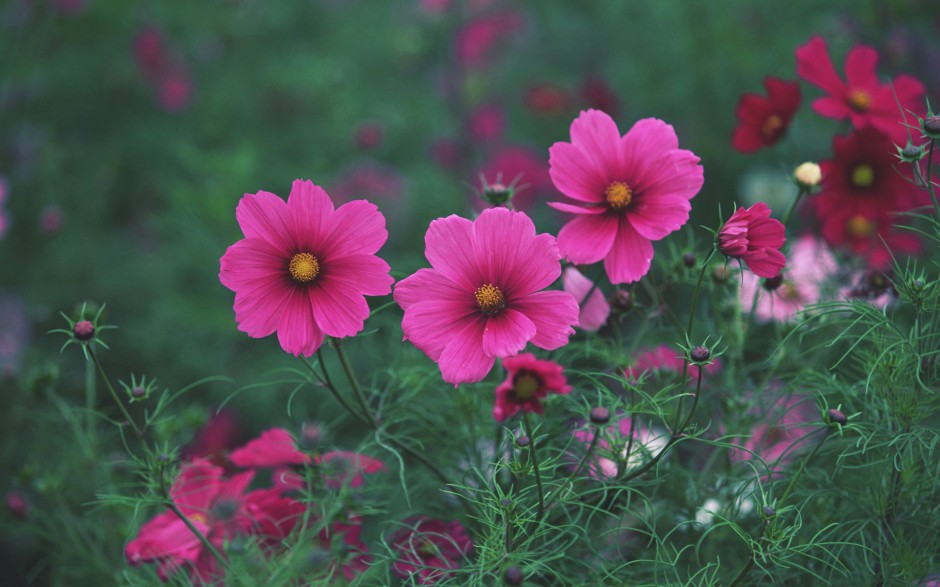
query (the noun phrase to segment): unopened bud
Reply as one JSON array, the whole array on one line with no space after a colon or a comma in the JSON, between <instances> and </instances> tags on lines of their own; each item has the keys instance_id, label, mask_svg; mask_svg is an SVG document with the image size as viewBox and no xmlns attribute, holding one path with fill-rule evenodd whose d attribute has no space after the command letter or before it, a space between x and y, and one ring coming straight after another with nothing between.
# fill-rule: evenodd
<instances>
[{"instance_id":1,"label":"unopened bud","mask_svg":"<svg viewBox=\"0 0 940 587\"><path fill-rule=\"evenodd\" d=\"M924 133L927 137L934 139L940 138L940 115L929 115L924 120L922 125Z\"/></svg>"},{"instance_id":2,"label":"unopened bud","mask_svg":"<svg viewBox=\"0 0 940 587\"><path fill-rule=\"evenodd\" d=\"M818 185L822 178L821 169L819 165L813 162L805 162L797 167L794 173L794 179L801 188L806 189L812 188Z\"/></svg>"},{"instance_id":3,"label":"unopened bud","mask_svg":"<svg viewBox=\"0 0 940 587\"><path fill-rule=\"evenodd\" d=\"M910 143L908 143L903 149L899 149L899 156L902 162L911 163L915 163L924 157L926 153L921 148Z\"/></svg>"},{"instance_id":4,"label":"unopened bud","mask_svg":"<svg viewBox=\"0 0 940 587\"><path fill-rule=\"evenodd\" d=\"M613 309L620 312L625 312L631 309L633 304L632 296L630 294L627 290L619 289L612 294L609 302Z\"/></svg>"},{"instance_id":5,"label":"unopened bud","mask_svg":"<svg viewBox=\"0 0 940 587\"><path fill-rule=\"evenodd\" d=\"M7 509L15 516L19 518L26 518L29 512L29 505L22 493L16 490L11 490L7 492L5 497Z\"/></svg>"},{"instance_id":6,"label":"unopened bud","mask_svg":"<svg viewBox=\"0 0 940 587\"><path fill-rule=\"evenodd\" d=\"M325 435L323 427L319 423L311 422L303 426L298 444L300 449L308 451L318 448L323 442Z\"/></svg>"},{"instance_id":7,"label":"unopened bud","mask_svg":"<svg viewBox=\"0 0 940 587\"><path fill-rule=\"evenodd\" d=\"M772 507L768 505L763 507L762 510L765 517L768 518L774 517L776 514L776 510Z\"/></svg>"},{"instance_id":8,"label":"unopened bud","mask_svg":"<svg viewBox=\"0 0 940 587\"><path fill-rule=\"evenodd\" d=\"M710 351L707 347L703 346L695 346L691 351L690 356L693 362L700 363L704 362L709 360L710 356Z\"/></svg>"},{"instance_id":9,"label":"unopened bud","mask_svg":"<svg viewBox=\"0 0 940 587\"><path fill-rule=\"evenodd\" d=\"M830 423L837 424L841 426L846 425L847 421L847 417L843 412L839 410L834 408L830 408L828 412L828 418Z\"/></svg>"},{"instance_id":10,"label":"unopened bud","mask_svg":"<svg viewBox=\"0 0 940 587\"><path fill-rule=\"evenodd\" d=\"M504 571L503 580L505 585L516 587L522 585L524 578L522 571L518 566L510 566Z\"/></svg>"},{"instance_id":11,"label":"unopened bud","mask_svg":"<svg viewBox=\"0 0 940 587\"><path fill-rule=\"evenodd\" d=\"M514 192L512 187L503 185L502 183L497 182L497 183L484 185L483 192L484 197L487 201L495 206L500 206L505 204L512 199Z\"/></svg>"},{"instance_id":12,"label":"unopened bud","mask_svg":"<svg viewBox=\"0 0 940 587\"><path fill-rule=\"evenodd\" d=\"M593 424L599 426L607 424L610 419L610 413L608 409L601 406L591 408L590 415L590 419Z\"/></svg>"},{"instance_id":13,"label":"unopened bud","mask_svg":"<svg viewBox=\"0 0 940 587\"><path fill-rule=\"evenodd\" d=\"M683 263L685 267L690 268L694 267L696 262L696 257L694 253L689 252L683 255Z\"/></svg>"},{"instance_id":14,"label":"unopened bud","mask_svg":"<svg viewBox=\"0 0 940 587\"><path fill-rule=\"evenodd\" d=\"M147 395L147 391L145 387L139 385L131 388L131 393L132 397L139 399L144 397Z\"/></svg>"},{"instance_id":15,"label":"unopened bud","mask_svg":"<svg viewBox=\"0 0 940 587\"><path fill-rule=\"evenodd\" d=\"M76 339L83 341L87 341L93 338L95 330L94 325L89 320L82 320L75 323L73 329L73 333Z\"/></svg>"},{"instance_id":16,"label":"unopened bud","mask_svg":"<svg viewBox=\"0 0 940 587\"><path fill-rule=\"evenodd\" d=\"M526 448L532 443L529 437L523 434L516 437L515 441L518 448Z\"/></svg>"}]
</instances>

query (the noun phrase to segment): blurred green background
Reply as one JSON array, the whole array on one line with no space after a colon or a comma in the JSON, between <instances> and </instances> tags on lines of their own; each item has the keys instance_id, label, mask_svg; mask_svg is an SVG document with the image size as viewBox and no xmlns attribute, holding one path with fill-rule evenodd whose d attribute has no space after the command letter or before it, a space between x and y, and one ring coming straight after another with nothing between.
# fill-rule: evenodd
<instances>
[{"instance_id":1,"label":"blurred green background","mask_svg":"<svg viewBox=\"0 0 940 587\"><path fill-rule=\"evenodd\" d=\"M294 178L313 179L340 201L364 197L375 201L388 218L390 241L380 252L399 279L423 264L423 235L430 220L443 214L470 214L481 170L492 183L500 171L506 183L524 169L524 203L542 231L555 232L563 220L541 204L554 194L547 176L548 147L568 137L568 126L580 109L592 106L610 111L624 133L639 117L660 117L675 126L681 145L702 157L707 182L694 203L692 225L715 224L718 204L767 195L794 164L828 156L833 124L812 114L808 104L819 92L804 84L804 104L783 144L749 157L730 149L735 104L743 91L761 92L764 75L795 79L794 49L818 32L828 41L839 73L846 50L861 41L879 48L883 75L909 71L923 80L934 102L940 104L940 3L931 0L799 1L780 3L727 0L508 2L496 0L315 0L271 3L258 0L207 0L199 2L122 2L115 0L6 0L0 7L0 204L6 226L0 239L0 397L3 470L19 474L43 434L23 409L42 378L57 370L61 396L81 405L85 373L79 353L57 354L63 338L46 332L64 326L59 310L73 316L84 300L108 304L103 320L120 328L103 335L112 348L101 356L115 379L145 373L172 390L209 375L230 376L236 383L207 385L188 397L205 412L241 386L258 382L265 371L294 363L280 351L276 339L252 340L235 328L231 293L218 282L218 258L240 235L234 209L241 195L263 189L286 197ZM255 431L284 421L285 393L269 394L262 388L238 395L230 404Z\"/></svg>"}]
</instances>

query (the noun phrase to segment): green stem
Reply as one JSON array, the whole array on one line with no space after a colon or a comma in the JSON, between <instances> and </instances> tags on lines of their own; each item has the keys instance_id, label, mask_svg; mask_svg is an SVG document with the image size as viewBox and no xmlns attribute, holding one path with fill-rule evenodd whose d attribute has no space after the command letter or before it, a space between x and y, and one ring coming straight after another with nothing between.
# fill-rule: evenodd
<instances>
[{"instance_id":1,"label":"green stem","mask_svg":"<svg viewBox=\"0 0 940 587\"><path fill-rule=\"evenodd\" d=\"M827 428L824 435L817 444L812 452L801 463L800 467L791 479L780 499L778 501L778 505L782 505L785 504L787 498L795 486L797 481L800 477L805 469L806 466L813 458L821 448L829 436L829 431Z\"/></svg>"},{"instance_id":2,"label":"green stem","mask_svg":"<svg viewBox=\"0 0 940 587\"><path fill-rule=\"evenodd\" d=\"M735 587L743 580L746 575L753 567L755 563L754 554L752 549L751 555L747 563L729 585L729 587Z\"/></svg>"},{"instance_id":3,"label":"green stem","mask_svg":"<svg viewBox=\"0 0 940 587\"><path fill-rule=\"evenodd\" d=\"M590 457L598 443L602 428L594 426L594 434L586 452L569 478L570 479L576 478Z\"/></svg>"},{"instance_id":4,"label":"green stem","mask_svg":"<svg viewBox=\"0 0 940 587\"><path fill-rule=\"evenodd\" d=\"M323 375L322 381L324 385L338 402L351 414L364 423L368 423L367 419L353 408L341 395L333 384L326 369L323 357L318 348L318 359ZM316 376L317 375L312 366L305 361L302 361L307 368Z\"/></svg>"},{"instance_id":5,"label":"green stem","mask_svg":"<svg viewBox=\"0 0 940 587\"><path fill-rule=\"evenodd\" d=\"M796 197L791 204L787 211L783 217L781 222L785 226L787 225L790 218L797 206L802 197L807 193L803 187L799 187L798 193Z\"/></svg>"},{"instance_id":6,"label":"green stem","mask_svg":"<svg viewBox=\"0 0 940 587\"><path fill-rule=\"evenodd\" d=\"M354 395L359 405L362 410L362 414L369 420L372 427L377 430L376 423L360 386L352 370L350 362L339 341L336 340L334 345L342 367L348 379Z\"/></svg>"},{"instance_id":7,"label":"green stem","mask_svg":"<svg viewBox=\"0 0 940 587\"><path fill-rule=\"evenodd\" d=\"M932 202L937 220L940 221L940 204L938 204L938 200L935 193L932 181L932 160L935 140L931 139L928 151L926 177L926 186Z\"/></svg>"},{"instance_id":8,"label":"green stem","mask_svg":"<svg viewBox=\"0 0 940 587\"><path fill-rule=\"evenodd\" d=\"M698 300L704 276L710 261L717 251L717 247L713 244L713 248L704 261L697 280L690 307L688 324L686 331L686 344L690 344ZM683 367L681 375L681 380L680 393L685 390L688 375L689 357L685 356L683 363ZM680 394L678 401L675 420L673 428L677 429L682 410L684 397Z\"/></svg>"},{"instance_id":9,"label":"green stem","mask_svg":"<svg viewBox=\"0 0 940 587\"><path fill-rule=\"evenodd\" d=\"M95 379L96 377L95 370L92 364L86 361L85 366L85 405L87 413L87 429L86 433L89 443L93 448L95 444L96 428L95 410L97 403L96 383Z\"/></svg>"},{"instance_id":10,"label":"green stem","mask_svg":"<svg viewBox=\"0 0 940 587\"><path fill-rule=\"evenodd\" d=\"M523 420L523 424L526 435L530 438L529 451L536 482L538 498L538 509L536 519L536 531L541 521L544 514L544 495L540 471L540 466L537 458L536 447L536 440L530 422L529 412L525 412Z\"/></svg>"},{"instance_id":11,"label":"green stem","mask_svg":"<svg viewBox=\"0 0 940 587\"><path fill-rule=\"evenodd\" d=\"M101 378L104 382L111 396L119 408L123 416L133 429L138 438L141 436L141 431L129 413L112 386L99 361L91 345L87 345L88 353L94 363Z\"/></svg>"},{"instance_id":12,"label":"green stem","mask_svg":"<svg viewBox=\"0 0 940 587\"><path fill-rule=\"evenodd\" d=\"M201 543L217 560L224 570L228 571L228 562L224 557L207 538L178 507L175 503L166 487L163 467L161 467L160 476L160 485L166 505L187 527L198 539Z\"/></svg>"}]
</instances>

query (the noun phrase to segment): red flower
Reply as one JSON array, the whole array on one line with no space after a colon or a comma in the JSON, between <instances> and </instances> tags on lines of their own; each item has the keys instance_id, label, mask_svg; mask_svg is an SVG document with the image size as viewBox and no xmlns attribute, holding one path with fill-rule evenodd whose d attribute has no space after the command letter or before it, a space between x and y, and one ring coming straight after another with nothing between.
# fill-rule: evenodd
<instances>
[{"instance_id":1,"label":"red flower","mask_svg":"<svg viewBox=\"0 0 940 587\"><path fill-rule=\"evenodd\" d=\"M301 465L311 462L310 456L298 450L293 438L288 431L282 428L274 428L264 432L257 438L251 441L244 446L232 452L229 458L236 466L249 468L258 467L280 467L292 465Z\"/></svg>"},{"instance_id":2,"label":"red flower","mask_svg":"<svg viewBox=\"0 0 940 587\"><path fill-rule=\"evenodd\" d=\"M540 401L550 393L567 394L572 390L568 385L561 366L551 361L537 359L529 352L512 357L505 358L502 363L507 372L507 379L497 387L493 415L496 422L501 422L521 411L543 413L544 409Z\"/></svg>"},{"instance_id":3,"label":"red flower","mask_svg":"<svg viewBox=\"0 0 940 587\"><path fill-rule=\"evenodd\" d=\"M769 75L764 80L764 86L767 92L767 97L752 93L742 95L737 105L736 112L738 124L732 135L732 145L735 149L744 153L751 153L774 144L784 135L795 113L800 107L802 98L798 81L789 82Z\"/></svg>"},{"instance_id":4,"label":"red flower","mask_svg":"<svg viewBox=\"0 0 940 587\"><path fill-rule=\"evenodd\" d=\"M833 141L834 158L820 162L823 176L821 192L810 199L810 205L820 223L822 235L831 246L849 248L854 254L866 257L873 268L884 268L890 260L882 239L895 251L916 252L919 248L919 242L915 236L892 229L896 213L908 211L928 203L928 196L895 170L896 150L889 137L873 128L867 128L845 136L836 136Z\"/></svg>"},{"instance_id":5,"label":"red flower","mask_svg":"<svg viewBox=\"0 0 940 587\"><path fill-rule=\"evenodd\" d=\"M616 117L620 110L620 102L618 96L604 78L596 75L592 75L585 78L580 87L579 91L586 109L594 109L604 111L612 117Z\"/></svg>"},{"instance_id":6,"label":"red flower","mask_svg":"<svg viewBox=\"0 0 940 587\"><path fill-rule=\"evenodd\" d=\"M405 522L411 526L396 533L392 541L392 548L398 555L398 559L392 564L396 575L404 579L410 578L419 585L434 585L451 577L451 571L460 568L462 559L472 551L473 545L460 522L454 521L432 520L422 516Z\"/></svg>"},{"instance_id":7,"label":"red flower","mask_svg":"<svg viewBox=\"0 0 940 587\"><path fill-rule=\"evenodd\" d=\"M569 108L571 103L571 99L567 91L563 88L555 84L549 83L538 83L529 86L525 91L523 101L526 108L534 114L550 116L561 114Z\"/></svg>"},{"instance_id":8,"label":"red flower","mask_svg":"<svg viewBox=\"0 0 940 587\"><path fill-rule=\"evenodd\" d=\"M759 202L747 209L739 207L721 229L718 236L719 249L725 256L743 260L751 271L761 277L775 277L786 264L786 257L778 250L785 242L785 227L778 220L770 218L771 211L765 203Z\"/></svg>"},{"instance_id":9,"label":"red flower","mask_svg":"<svg viewBox=\"0 0 940 587\"><path fill-rule=\"evenodd\" d=\"M809 42L796 50L797 72L800 77L826 91L829 95L816 99L813 103L814 110L821 115L836 119L849 118L856 128L862 128L869 125L889 135L894 143L906 144L907 134L902 111L923 115L924 86L912 76L900 75L889 83L880 83L876 71L878 55L873 48L863 45L857 45L847 54L845 66L846 82L837 75L824 40L815 34Z\"/></svg>"}]
</instances>

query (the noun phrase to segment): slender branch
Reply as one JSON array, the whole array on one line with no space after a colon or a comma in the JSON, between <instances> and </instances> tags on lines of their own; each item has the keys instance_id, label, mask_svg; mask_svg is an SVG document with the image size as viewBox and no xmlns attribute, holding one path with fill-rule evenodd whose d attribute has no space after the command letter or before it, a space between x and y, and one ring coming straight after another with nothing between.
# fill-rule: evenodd
<instances>
[{"instance_id":1,"label":"slender branch","mask_svg":"<svg viewBox=\"0 0 940 587\"><path fill-rule=\"evenodd\" d=\"M797 481L800 477L805 469L806 465L811 461L829 437L829 428L827 428L824 435L817 444L812 452L802 461L800 466L796 473L792 477L780 499L778 500L778 504L785 504L787 498L795 486Z\"/></svg>"},{"instance_id":2,"label":"slender branch","mask_svg":"<svg viewBox=\"0 0 940 587\"><path fill-rule=\"evenodd\" d=\"M569 478L572 479L577 477L596 447L598 443L601 432L601 428L596 426L594 428L594 434L589 445L587 450Z\"/></svg>"},{"instance_id":3,"label":"slender branch","mask_svg":"<svg viewBox=\"0 0 940 587\"><path fill-rule=\"evenodd\" d=\"M121 411L123 416L131 426L139 438L143 434L131 416L111 384L100 363L91 345L87 345L88 353L94 363L101 378L104 382L111 396Z\"/></svg>"},{"instance_id":4,"label":"slender branch","mask_svg":"<svg viewBox=\"0 0 940 587\"><path fill-rule=\"evenodd\" d=\"M334 345L342 367L348 379L354 395L362 410L362 414L369 419L373 428L377 430L377 425L360 386L353 372L349 360L340 343L337 339Z\"/></svg>"},{"instance_id":5,"label":"slender branch","mask_svg":"<svg viewBox=\"0 0 940 587\"><path fill-rule=\"evenodd\" d=\"M207 549L226 571L228 570L228 562L225 558L208 539L179 508L172 498L166 486L163 466L161 466L160 475L160 486L164 501L168 508L185 524L192 534L196 536L204 547Z\"/></svg>"},{"instance_id":6,"label":"slender branch","mask_svg":"<svg viewBox=\"0 0 940 587\"><path fill-rule=\"evenodd\" d=\"M686 332L686 344L690 344L698 300L704 276L710 261L717 252L717 248L713 243L713 247L704 261L697 280L690 307L689 316ZM689 363L689 356L684 357L681 379L680 390L684 391L687 382ZM682 411L684 395L680 395L678 399L675 422L673 428L677 428Z\"/></svg>"},{"instance_id":7,"label":"slender branch","mask_svg":"<svg viewBox=\"0 0 940 587\"><path fill-rule=\"evenodd\" d=\"M935 139L931 139L928 152L927 163L927 167L926 186L932 202L937 219L940 220L940 204L938 204L938 200L935 193L932 181L932 158L933 156Z\"/></svg>"},{"instance_id":8,"label":"slender branch","mask_svg":"<svg viewBox=\"0 0 940 587\"><path fill-rule=\"evenodd\" d=\"M787 211L783 217L781 222L785 226L787 225L790 218L803 196L807 193L806 189L801 186L800 185L798 193L796 197L791 204Z\"/></svg>"},{"instance_id":9,"label":"slender branch","mask_svg":"<svg viewBox=\"0 0 940 587\"><path fill-rule=\"evenodd\" d=\"M540 523L544 514L544 495L540 471L540 466L536 454L536 440L530 422L529 413L525 412L523 419L523 424L526 435L530 438L529 450L529 454L532 461L532 465L536 482L538 497L538 510L536 520L536 530Z\"/></svg>"}]
</instances>

